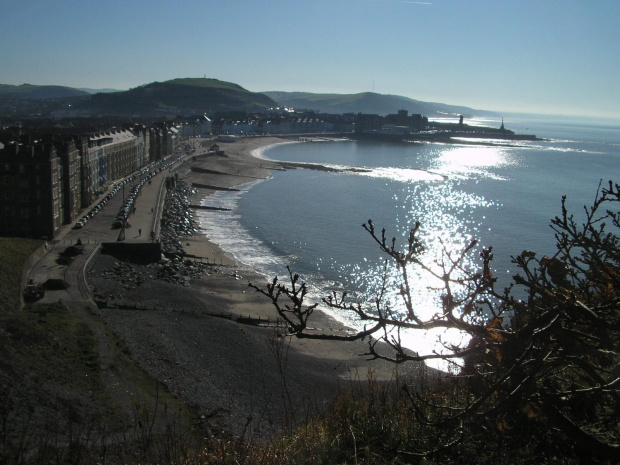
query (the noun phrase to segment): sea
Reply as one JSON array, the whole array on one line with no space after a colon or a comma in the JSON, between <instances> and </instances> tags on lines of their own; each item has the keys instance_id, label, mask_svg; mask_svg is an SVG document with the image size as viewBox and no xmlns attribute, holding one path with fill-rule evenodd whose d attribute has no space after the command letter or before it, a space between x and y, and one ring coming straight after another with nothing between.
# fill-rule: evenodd
<instances>
[{"instance_id":1,"label":"sea","mask_svg":"<svg viewBox=\"0 0 620 465\"><path fill-rule=\"evenodd\" d=\"M551 220L561 214L561 198L566 195L568 210L583 219L584 206L592 205L600 185L612 180L620 183L620 122L580 118L516 115L503 119L505 127L519 134L534 134L542 140L513 142L480 140L480 144L392 143L365 141L329 141L279 144L256 151L253 155L271 160L303 162L342 168L340 172L300 169L271 172L269 178L242 185L239 192L219 192L205 200L205 205L229 208L227 212L202 210L198 213L203 233L238 260L263 273L266 282L276 276L284 282L288 277L287 266L307 283L315 300L335 292L347 291L353 300L367 303L370 312L376 297L385 284L384 300L394 309L403 308L396 283L398 271L393 267L386 268L386 257L362 225L371 220L379 232L384 228L389 241L395 238L397 247L405 247L410 228L419 221L419 234L425 246L420 259L436 273L475 239L477 246L462 260L466 270L480 269L479 253L482 247L493 247L492 272L497 279L496 290L508 286L518 271L511 259L525 250L535 252L539 258L556 252ZM441 283L432 273L412 267L410 273L416 311L424 318L430 318L441 310L439 287ZM445 344L466 344L467 337L456 332L433 331L422 334L414 332L399 334L405 346L420 353L443 352ZM363 326L352 315L325 310L343 324L359 329ZM464 120L471 125L499 127L502 121L499 117Z\"/></svg>"}]
</instances>

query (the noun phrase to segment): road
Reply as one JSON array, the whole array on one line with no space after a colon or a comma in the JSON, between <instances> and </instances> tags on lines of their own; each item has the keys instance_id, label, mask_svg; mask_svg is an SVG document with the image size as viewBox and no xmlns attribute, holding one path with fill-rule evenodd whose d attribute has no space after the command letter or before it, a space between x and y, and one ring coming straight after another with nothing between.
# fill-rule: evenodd
<instances>
[{"instance_id":1,"label":"road","mask_svg":"<svg viewBox=\"0 0 620 465\"><path fill-rule=\"evenodd\" d=\"M75 223L63 226L55 240L47 243L48 251L30 270L29 277L35 284L45 283L50 280L67 283L66 289L53 290L48 288L44 297L39 302L56 302L60 300L83 301L90 301L82 271L87 260L101 242L115 242L121 240L125 242L151 242L157 238L165 191L166 178L187 170L186 162L190 153L197 155L207 151L207 147L202 147L198 138L190 141L194 149L180 152L156 165L153 169L143 172L139 175L116 181L115 185L125 182L100 210L79 229L75 228L75 224L97 205L111 190L104 194L88 208L83 210ZM151 178L143 184L135 200L127 221L130 227L124 230L113 227L121 208L135 185L148 176L152 174ZM74 256L69 256L65 262L59 262L59 257L66 252L75 252Z\"/></svg>"}]
</instances>

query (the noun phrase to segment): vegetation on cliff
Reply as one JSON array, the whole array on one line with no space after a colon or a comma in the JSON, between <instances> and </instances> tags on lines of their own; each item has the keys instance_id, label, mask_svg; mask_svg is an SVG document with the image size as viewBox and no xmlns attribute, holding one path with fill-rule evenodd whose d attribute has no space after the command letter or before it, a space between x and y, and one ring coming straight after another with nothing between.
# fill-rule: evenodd
<instances>
[{"instance_id":1,"label":"vegetation on cliff","mask_svg":"<svg viewBox=\"0 0 620 465\"><path fill-rule=\"evenodd\" d=\"M27 239L0 238L0 463L111 463L154 462L162 447L153 443L170 428L174 428L176 444L187 435L189 414L185 406L166 392L131 359L125 345L93 314L86 308L71 307L60 302L51 304L34 304L19 308L23 262L40 246L40 242ZM173 447L168 445L166 453L174 453Z\"/></svg>"},{"instance_id":2,"label":"vegetation on cliff","mask_svg":"<svg viewBox=\"0 0 620 465\"><path fill-rule=\"evenodd\" d=\"M475 240L456 255L445 249L439 263L429 264L419 260L424 245L417 225L412 228L406 244L400 248L369 221L363 226L387 257L384 285L371 299L360 301L344 292L326 296L321 302L332 310L349 313L363 325L363 330L345 335L322 334L312 330L312 315L318 303L306 303L307 288L298 275L291 272L287 283L275 278L266 288L250 285L270 299L291 333L298 338L350 341L360 339L368 341L368 358L391 360L396 364L441 359L452 367L451 372L432 386L419 380L403 383L401 392L383 396L379 410L375 412L376 400L371 397L364 403L374 414L362 414L362 423L351 420L362 413L356 408L342 418L350 424L353 452L363 450L367 463L419 460L437 457L441 463L566 463L577 456L582 463L618 463L620 459L620 425L616 419L620 406L620 248L620 185L611 182L600 188L592 206L586 209L583 224L566 210L564 197L561 215L551 221L557 243L556 255L540 257L533 251L524 251L512 259L519 270L510 287L496 291L491 263L493 256L490 248L477 249ZM411 352L404 347L401 337L403 331L426 331L438 327L469 335L468 346L444 344L443 351ZM412 267L434 276L441 284L441 311L424 318L412 301ZM389 264L396 267L399 276L395 283L402 299L401 310L387 295L390 284ZM466 269L464 256L479 253L479 268ZM396 427L398 431L378 437L374 435ZM371 430L370 442L360 440ZM394 401L398 407L385 416Z\"/></svg>"}]
</instances>

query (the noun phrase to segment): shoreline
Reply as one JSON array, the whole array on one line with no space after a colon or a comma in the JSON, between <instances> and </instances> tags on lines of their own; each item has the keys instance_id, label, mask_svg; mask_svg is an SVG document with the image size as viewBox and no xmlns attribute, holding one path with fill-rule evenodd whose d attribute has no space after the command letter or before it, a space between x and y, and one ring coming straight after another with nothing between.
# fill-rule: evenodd
<instances>
[{"instance_id":1,"label":"shoreline","mask_svg":"<svg viewBox=\"0 0 620 465\"><path fill-rule=\"evenodd\" d=\"M283 420L292 413L290 409L300 412L311 406L320 410L328 406L334 394L350 383L371 378L381 381L413 376L426 369L418 364L397 365L386 361L366 359L368 340L348 342L324 341L280 336L285 328L276 326L277 314L270 300L248 286L248 281L262 287L271 280L256 270L239 262L202 233L182 238L184 252L203 259L192 259L209 263L200 277L189 279L185 286L157 279L158 269L132 264L128 274L142 274L133 288L127 288L125 280L108 280L109 270L118 265L114 257L101 255L89 276L100 293L111 299L140 304L145 310L125 308L107 308L100 313L113 331L124 340L133 359L175 396L196 407L198 413L208 415L217 411L218 421L233 432L242 433L250 417L258 411L265 412L254 428L267 434L284 426ZM277 162L251 156L252 151L284 140L270 137L241 140L220 146L226 156L211 155L194 160L191 154L176 170L181 181L229 189L249 181L267 178L271 169L281 169ZM314 331L339 332L349 330L325 313L316 311L310 323ZM208 204L209 197L218 190L199 188L189 204ZM216 318L215 314L230 314L251 320L270 321L270 326L257 326L228 318ZM208 168L209 172L192 171L191 167ZM177 265L160 265L169 269Z\"/></svg>"},{"instance_id":2,"label":"shoreline","mask_svg":"<svg viewBox=\"0 0 620 465\"><path fill-rule=\"evenodd\" d=\"M286 140L276 137L256 137L241 139L233 143L223 143L219 148L224 149L226 157L211 157L191 163L201 170L188 173L179 179L189 183L205 184L230 189L258 180L267 180L271 170L306 169L332 170L321 164L314 164L276 161L254 155L256 151L263 151L277 145L303 142ZM274 277L236 259L234 253L224 250L204 233L200 231L194 235L183 238L183 251L193 259L200 257L209 263L231 267L237 276L251 276L255 284L261 281L268 284ZM247 294L254 295L254 299L231 295L234 301L232 313L246 315L251 318L277 318L275 310L267 298L248 288ZM313 315L313 322L317 331L345 332L353 330L318 308ZM218 190L200 188L190 199L190 204L208 206L208 199ZM318 355L319 347L313 348L320 341L306 340L301 345L306 348L310 355ZM381 370L379 377L386 380L392 377L392 371ZM230 173L230 167L237 168L237 173ZM204 165L208 165L210 173L203 171ZM334 353L331 348L328 353ZM326 356L328 351L321 355Z\"/></svg>"},{"instance_id":3,"label":"shoreline","mask_svg":"<svg viewBox=\"0 0 620 465\"><path fill-rule=\"evenodd\" d=\"M224 150L225 156L212 156L192 162L192 166L204 169L207 165L210 172L198 171L188 172L180 179L189 183L206 184L230 189L260 179L267 180L272 170L302 169L332 169L319 164L298 163L273 160L254 155L258 151L262 152L277 145L296 143L311 143L313 140L293 141L276 137L246 137L231 143L222 143L219 148ZM373 375L376 379L386 381L393 378L396 365L388 362L380 361L368 362L361 354L365 352L366 342L359 341L351 343L292 338L291 347L306 355L329 359L347 360L346 365L363 366L374 371ZM232 253L224 250L205 234L200 232L182 240L185 253L197 256L207 257L211 263L221 264L234 269L234 275L244 282L249 281L244 277L251 276L255 284L270 282L273 278L236 259ZM251 318L273 319L277 317L276 311L266 297L259 294L248 287L246 293L228 295L231 301L231 313L246 315ZM335 332L347 332L353 330L318 308L313 314L312 325L316 331ZM191 199L190 204L208 205L208 198L218 190L210 189L200 189ZM356 374L365 379L369 373L365 372ZM324 143L325 139L321 139L316 143Z\"/></svg>"},{"instance_id":4,"label":"shoreline","mask_svg":"<svg viewBox=\"0 0 620 465\"><path fill-rule=\"evenodd\" d=\"M272 169L281 169L277 162L253 156L251 152L272 146L292 142L273 137L241 138L237 142L229 143L221 143L220 148L224 150L224 156L212 155L191 162L191 167L204 169L208 166L209 172L185 170L179 179L188 183L214 187L215 188L196 187L197 191L189 200L191 204L196 205L209 206L208 199L221 188L225 190L231 190L241 185L260 179L268 179L269 174ZM246 267L230 254L225 251L202 232L183 239L183 249L187 254L199 257L208 258L212 263L223 264L230 266ZM197 147L196 155L201 154ZM195 146L200 144L194 141Z\"/></svg>"}]
</instances>

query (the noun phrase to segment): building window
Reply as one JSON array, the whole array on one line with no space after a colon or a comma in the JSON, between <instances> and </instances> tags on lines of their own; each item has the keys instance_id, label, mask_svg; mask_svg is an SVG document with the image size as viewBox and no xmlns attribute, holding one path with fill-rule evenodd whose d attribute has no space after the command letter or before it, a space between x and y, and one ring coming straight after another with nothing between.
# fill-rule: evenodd
<instances>
[{"instance_id":1,"label":"building window","mask_svg":"<svg viewBox=\"0 0 620 465\"><path fill-rule=\"evenodd\" d=\"M19 182L19 187L22 188L28 188L29 186L28 180L26 179L20 179Z\"/></svg>"},{"instance_id":2,"label":"building window","mask_svg":"<svg viewBox=\"0 0 620 465\"><path fill-rule=\"evenodd\" d=\"M30 217L30 213L29 209L25 208L22 208L20 212L20 217L23 219L27 219Z\"/></svg>"},{"instance_id":3,"label":"building window","mask_svg":"<svg viewBox=\"0 0 620 465\"><path fill-rule=\"evenodd\" d=\"M14 192L10 191L6 191L5 194L5 199L9 200L13 200L15 196L14 197Z\"/></svg>"},{"instance_id":4,"label":"building window","mask_svg":"<svg viewBox=\"0 0 620 465\"><path fill-rule=\"evenodd\" d=\"M20 196L22 204L23 203L27 203L29 200L29 194L26 192L22 192Z\"/></svg>"},{"instance_id":5,"label":"building window","mask_svg":"<svg viewBox=\"0 0 620 465\"><path fill-rule=\"evenodd\" d=\"M20 174L24 174L25 172L25 166L24 164L20 164L19 167L19 172Z\"/></svg>"}]
</instances>

